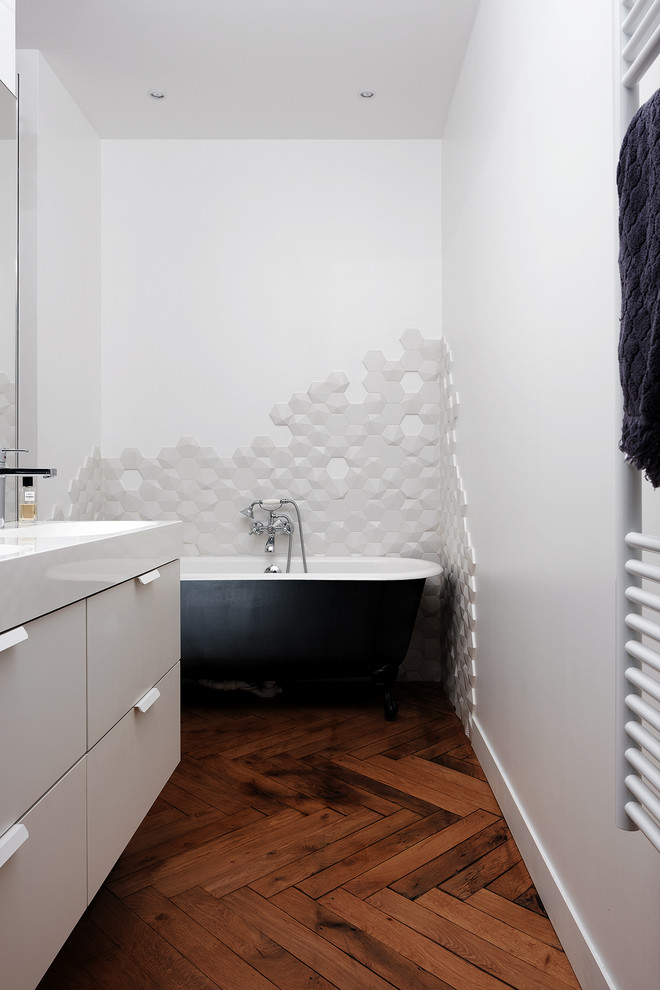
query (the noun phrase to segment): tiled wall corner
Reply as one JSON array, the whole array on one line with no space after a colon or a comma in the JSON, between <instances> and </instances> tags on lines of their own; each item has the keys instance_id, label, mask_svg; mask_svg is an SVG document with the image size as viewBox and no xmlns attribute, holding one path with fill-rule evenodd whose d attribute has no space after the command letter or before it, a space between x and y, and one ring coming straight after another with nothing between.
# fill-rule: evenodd
<instances>
[{"instance_id":1,"label":"tiled wall corner","mask_svg":"<svg viewBox=\"0 0 660 990\"><path fill-rule=\"evenodd\" d=\"M83 466L79 471L76 478L69 486L69 495L71 504L68 511L68 518L79 520L86 520L104 518L104 481L105 463L99 448L95 447ZM65 514L61 507L57 507L53 514L53 518L65 519Z\"/></svg>"},{"instance_id":2,"label":"tiled wall corner","mask_svg":"<svg viewBox=\"0 0 660 990\"><path fill-rule=\"evenodd\" d=\"M70 487L71 505L56 514L73 518L181 518L186 555L263 555L263 539L249 535L249 522L239 512L254 499L285 495L296 500L301 508L307 553L331 555L404 555L440 561L445 569L440 579L428 580L411 645L402 672L403 678L442 682L468 730L473 706L474 611L474 561L466 524L466 501L457 465L454 429L458 405L451 375L451 358L445 340L426 340L418 330L406 330L400 339L402 354L393 361L377 350L365 354L364 400L351 402L346 395L350 380L339 371L272 408L273 436L256 437L250 447L238 449L228 458L186 436L151 459L129 447L116 459L103 458L96 448Z\"/></svg>"}]
</instances>

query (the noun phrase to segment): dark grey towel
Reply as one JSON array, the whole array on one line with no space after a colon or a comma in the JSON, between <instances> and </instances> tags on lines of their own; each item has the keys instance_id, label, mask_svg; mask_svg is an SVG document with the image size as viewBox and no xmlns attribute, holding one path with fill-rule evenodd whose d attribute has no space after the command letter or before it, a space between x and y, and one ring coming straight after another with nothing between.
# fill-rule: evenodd
<instances>
[{"instance_id":1,"label":"dark grey towel","mask_svg":"<svg viewBox=\"0 0 660 990\"><path fill-rule=\"evenodd\" d=\"M660 89L638 111L630 124L622 144L617 173L619 200L619 262L622 302L619 348L619 368L624 401L624 412L620 448L636 468L643 470L654 487L660 486Z\"/></svg>"}]
</instances>

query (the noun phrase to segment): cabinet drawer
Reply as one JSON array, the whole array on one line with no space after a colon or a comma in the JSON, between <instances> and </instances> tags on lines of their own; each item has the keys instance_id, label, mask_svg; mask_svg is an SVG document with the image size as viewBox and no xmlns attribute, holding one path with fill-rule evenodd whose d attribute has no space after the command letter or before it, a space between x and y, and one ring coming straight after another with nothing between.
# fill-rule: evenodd
<instances>
[{"instance_id":1,"label":"cabinet drawer","mask_svg":"<svg viewBox=\"0 0 660 990\"><path fill-rule=\"evenodd\" d=\"M96 744L87 756L88 768L88 895L91 900L174 770L180 758L180 663L176 664L156 685L159 696L144 713L134 708Z\"/></svg>"},{"instance_id":2,"label":"cabinet drawer","mask_svg":"<svg viewBox=\"0 0 660 990\"><path fill-rule=\"evenodd\" d=\"M86 904L85 758L83 758L37 803L21 822L29 833L23 843L0 868L0 981L4 990L33 990L45 972L84 911ZM0 837L0 858L3 858L3 840L12 839L12 830Z\"/></svg>"},{"instance_id":3,"label":"cabinet drawer","mask_svg":"<svg viewBox=\"0 0 660 990\"><path fill-rule=\"evenodd\" d=\"M84 753L86 748L86 708L85 603L78 603L50 614L0 636L0 834L29 809ZM21 635L28 637L11 645Z\"/></svg>"},{"instance_id":4,"label":"cabinet drawer","mask_svg":"<svg viewBox=\"0 0 660 990\"><path fill-rule=\"evenodd\" d=\"M148 583L142 583L139 577L89 598L87 602L88 697L88 748L92 747L155 683L180 657L179 587L179 561L174 561L143 577Z\"/></svg>"}]
</instances>

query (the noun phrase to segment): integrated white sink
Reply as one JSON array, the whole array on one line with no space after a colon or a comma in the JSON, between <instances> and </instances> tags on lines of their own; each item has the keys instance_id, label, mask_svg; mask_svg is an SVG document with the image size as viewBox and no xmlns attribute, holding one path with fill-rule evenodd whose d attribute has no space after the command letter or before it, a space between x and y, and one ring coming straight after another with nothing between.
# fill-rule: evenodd
<instances>
[{"instance_id":1,"label":"integrated white sink","mask_svg":"<svg viewBox=\"0 0 660 990\"><path fill-rule=\"evenodd\" d=\"M122 520L91 520L89 521L60 521L40 522L15 528L8 527L0 531L0 539L14 538L17 536L35 538L62 538L69 539L73 537L103 537L144 530L158 525L154 522Z\"/></svg>"},{"instance_id":2,"label":"integrated white sink","mask_svg":"<svg viewBox=\"0 0 660 990\"><path fill-rule=\"evenodd\" d=\"M12 545L4 546L0 545L0 557L9 557L14 556L28 552L27 548L17 545Z\"/></svg>"},{"instance_id":3,"label":"integrated white sink","mask_svg":"<svg viewBox=\"0 0 660 990\"><path fill-rule=\"evenodd\" d=\"M10 524L0 530L0 628L9 629L147 572L181 556L182 544L182 524L178 521L100 520L86 521L61 520L26 525Z\"/></svg>"}]
</instances>

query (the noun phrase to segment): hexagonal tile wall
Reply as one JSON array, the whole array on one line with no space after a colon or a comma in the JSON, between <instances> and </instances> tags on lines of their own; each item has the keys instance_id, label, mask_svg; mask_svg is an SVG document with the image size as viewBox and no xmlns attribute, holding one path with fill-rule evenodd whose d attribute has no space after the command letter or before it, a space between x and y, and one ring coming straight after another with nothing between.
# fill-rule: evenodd
<instances>
[{"instance_id":1,"label":"hexagonal tile wall","mask_svg":"<svg viewBox=\"0 0 660 990\"><path fill-rule=\"evenodd\" d=\"M429 340L412 328L401 335L402 355L393 361L377 350L365 354L364 400L351 403L346 395L350 379L342 372L334 372L271 409L274 437L256 437L250 447L238 449L228 458L186 436L149 459L136 448L126 448L118 458L104 458L96 447L70 486L70 505L54 513L61 518L182 519L186 555L262 555L264 541L249 535L249 523L239 511L255 499L287 495L301 506L307 553L323 555L404 555L440 561L444 569L441 578L427 581L413 637L401 674L402 678L442 682L469 732L474 704L475 599L475 564L466 522L467 502L457 465L455 428L458 406L451 373L451 355L444 339Z\"/></svg>"}]
</instances>

